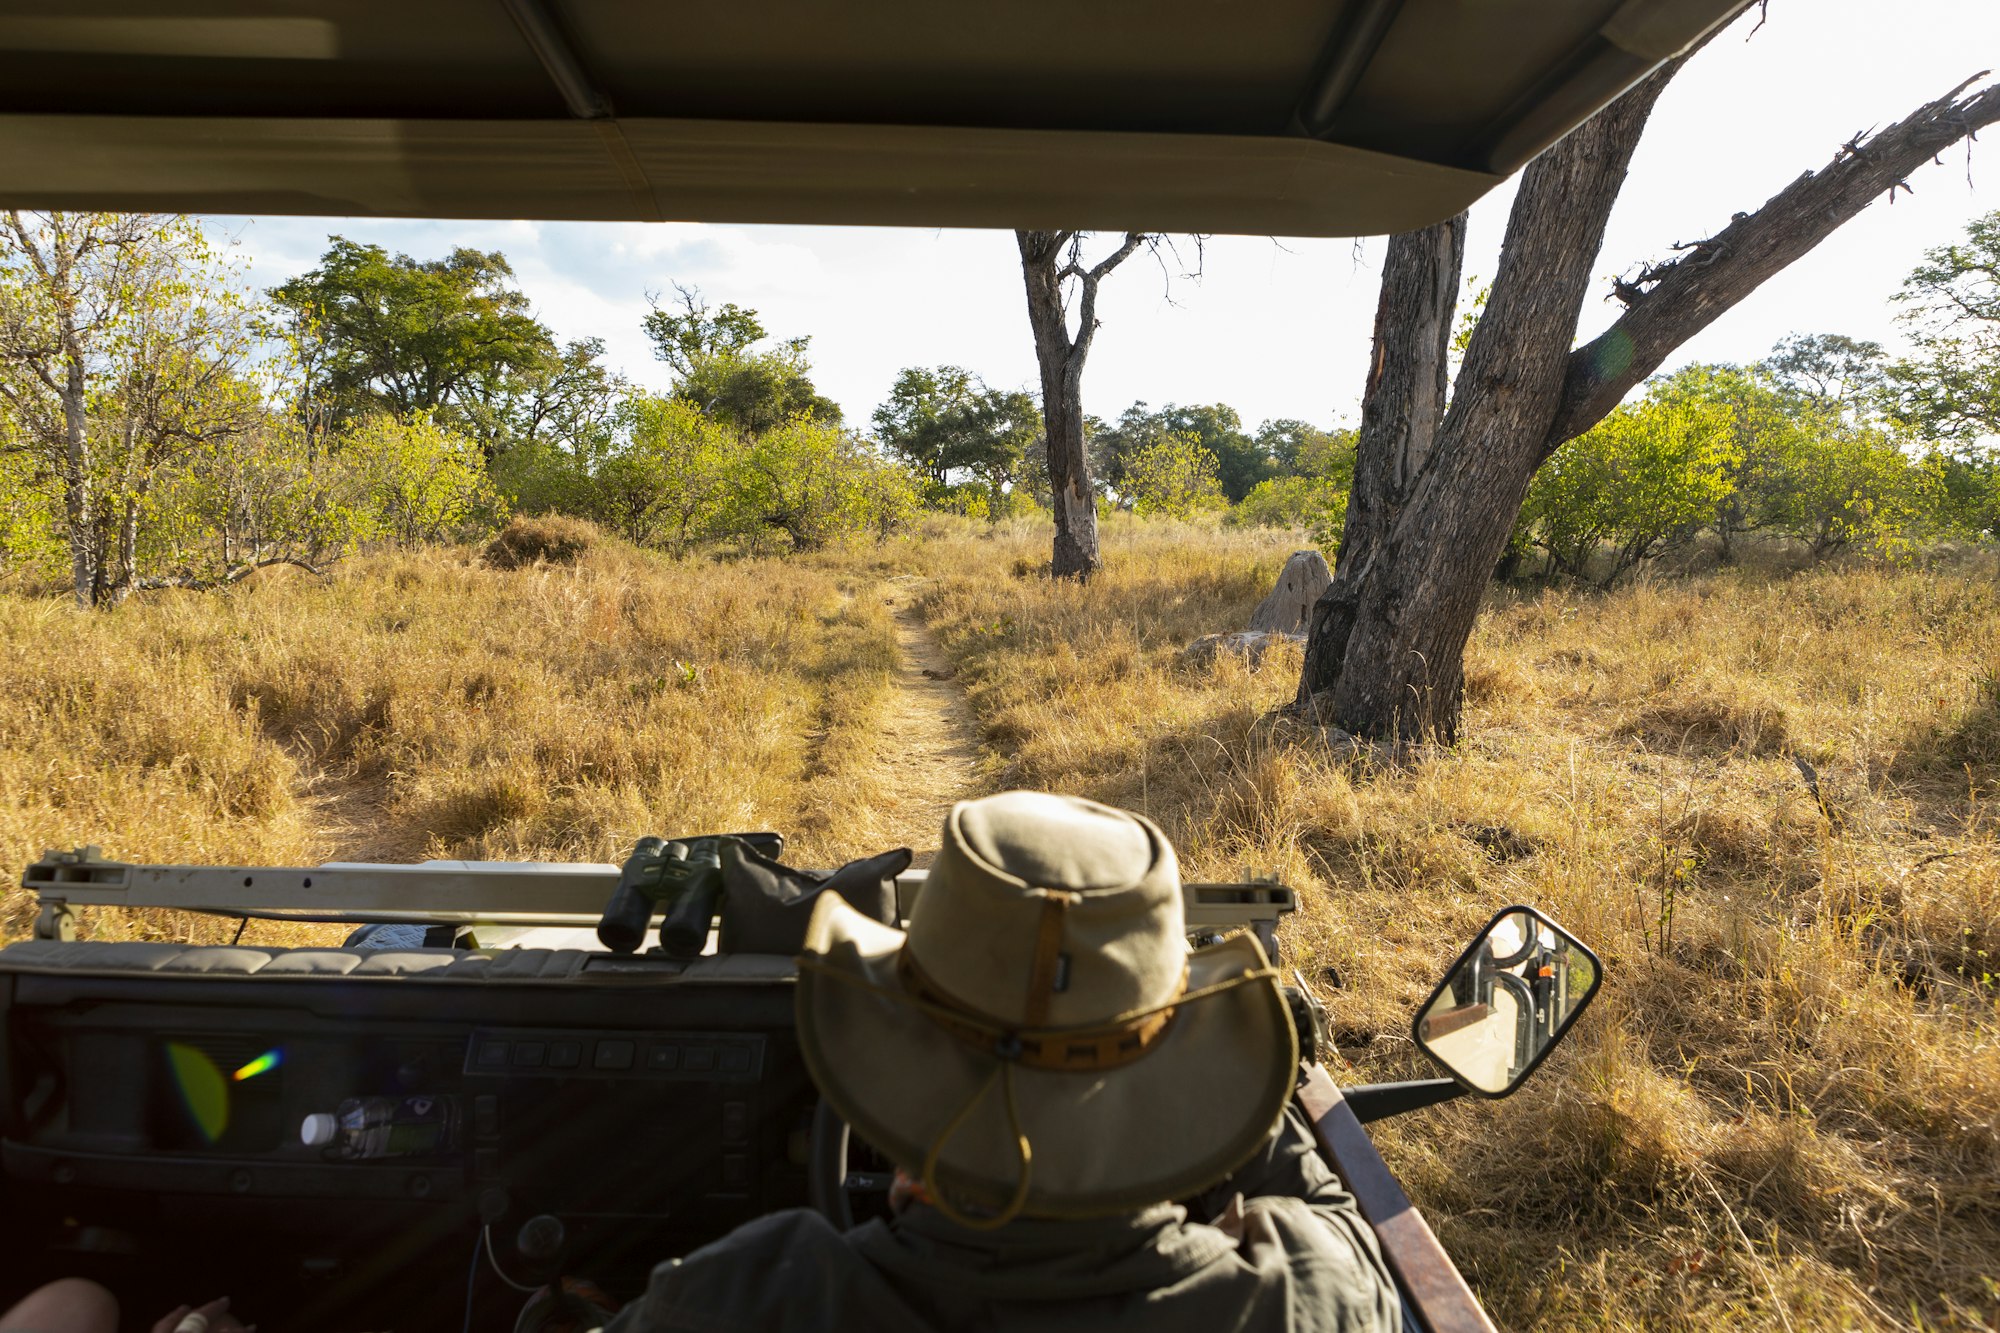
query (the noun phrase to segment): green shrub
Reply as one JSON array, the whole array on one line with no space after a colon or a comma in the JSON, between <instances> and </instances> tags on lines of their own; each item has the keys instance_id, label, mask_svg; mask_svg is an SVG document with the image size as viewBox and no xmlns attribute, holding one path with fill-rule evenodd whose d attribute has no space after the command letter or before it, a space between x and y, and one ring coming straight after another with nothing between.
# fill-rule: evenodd
<instances>
[{"instance_id":1,"label":"green shrub","mask_svg":"<svg viewBox=\"0 0 2000 1333\"><path fill-rule=\"evenodd\" d=\"M427 416L403 423L383 415L369 418L339 437L335 446L366 492L373 536L388 538L405 547L490 532L506 515L506 504L487 475L482 450L476 441L440 426Z\"/></svg>"},{"instance_id":2,"label":"green shrub","mask_svg":"<svg viewBox=\"0 0 2000 1333\"><path fill-rule=\"evenodd\" d=\"M1611 566L1602 581L1608 583L1644 559L1689 538L1710 522L1732 489L1731 474L1740 457L1728 414L1712 403L1652 399L1616 409L1589 432L1563 445L1536 474L1521 516L1535 543L1546 551L1556 572L1585 579L1600 546L1611 546Z\"/></svg>"}]
</instances>

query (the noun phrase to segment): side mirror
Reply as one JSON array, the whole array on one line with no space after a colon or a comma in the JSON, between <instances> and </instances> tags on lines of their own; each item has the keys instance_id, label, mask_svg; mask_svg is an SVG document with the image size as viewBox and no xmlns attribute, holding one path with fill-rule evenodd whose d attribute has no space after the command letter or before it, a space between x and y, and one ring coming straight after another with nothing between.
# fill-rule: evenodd
<instances>
[{"instance_id":1,"label":"side mirror","mask_svg":"<svg viewBox=\"0 0 2000 1333\"><path fill-rule=\"evenodd\" d=\"M1596 993L1602 980L1602 963L1592 951L1543 914L1527 906L1504 907L1474 939L1416 1015L1412 1034L1417 1046L1438 1063L1467 1091L1489 1098L1503 1097L1516 1090L1559 1042Z\"/></svg>"}]
</instances>

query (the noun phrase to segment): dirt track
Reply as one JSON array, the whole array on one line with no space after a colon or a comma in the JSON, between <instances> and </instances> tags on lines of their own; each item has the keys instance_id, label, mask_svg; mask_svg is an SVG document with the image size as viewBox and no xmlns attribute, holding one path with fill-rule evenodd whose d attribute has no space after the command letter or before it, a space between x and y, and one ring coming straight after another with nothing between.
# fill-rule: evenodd
<instances>
[{"instance_id":1,"label":"dirt track","mask_svg":"<svg viewBox=\"0 0 2000 1333\"><path fill-rule=\"evenodd\" d=\"M899 662L878 726L891 743L884 749L870 850L905 844L914 850L918 867L928 865L938 843L941 820L952 802L982 793L990 786L974 721L949 662L932 638L913 602L918 580L895 577L860 596L882 596L894 615ZM427 831L393 815L388 779L382 774L352 775L318 764L302 752L298 792L328 860L413 863L432 851Z\"/></svg>"},{"instance_id":2,"label":"dirt track","mask_svg":"<svg viewBox=\"0 0 2000 1333\"><path fill-rule=\"evenodd\" d=\"M913 848L918 866L927 866L938 845L941 821L952 802L984 792L980 747L972 716L949 665L910 600L911 586L899 580L890 581L888 599L894 609L901 662L896 673L895 690L883 715L883 730L896 741L883 776L883 810L893 812L886 827L892 841Z\"/></svg>"}]
</instances>

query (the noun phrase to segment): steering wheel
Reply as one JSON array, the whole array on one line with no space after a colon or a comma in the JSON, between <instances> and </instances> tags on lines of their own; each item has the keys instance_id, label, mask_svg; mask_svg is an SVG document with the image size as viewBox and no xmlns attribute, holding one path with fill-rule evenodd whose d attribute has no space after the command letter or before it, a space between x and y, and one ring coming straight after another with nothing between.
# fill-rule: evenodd
<instances>
[{"instance_id":1,"label":"steering wheel","mask_svg":"<svg viewBox=\"0 0 2000 1333\"><path fill-rule=\"evenodd\" d=\"M849 1171L850 1146L855 1142L849 1127L826 1100L819 1100L813 1112L807 1170L809 1204L824 1216L839 1231L851 1230L859 1220L854 1197L866 1194L886 1196L894 1179L891 1171Z\"/></svg>"}]
</instances>

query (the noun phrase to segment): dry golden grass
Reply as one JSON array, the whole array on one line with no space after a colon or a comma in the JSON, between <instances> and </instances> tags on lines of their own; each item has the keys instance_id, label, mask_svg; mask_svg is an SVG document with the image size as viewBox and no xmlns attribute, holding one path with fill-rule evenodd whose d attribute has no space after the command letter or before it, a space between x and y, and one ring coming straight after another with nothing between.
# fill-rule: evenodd
<instances>
[{"instance_id":1,"label":"dry golden grass","mask_svg":"<svg viewBox=\"0 0 2000 1333\"><path fill-rule=\"evenodd\" d=\"M801 858L824 859L846 852L843 812L868 805L876 740L867 731L896 661L893 623L869 575L814 562L672 562L598 543L573 566L492 570L471 551L376 557L342 566L331 581L258 579L216 595L171 594L84 617L54 599L0 598L0 882L6 889L0 939L25 933L32 904L14 887L19 868L45 849L97 841L110 856L140 861L307 864L330 858L408 860L431 856L619 860L641 833L771 827L788 831ZM161 913L141 920L93 912L84 931L212 937L222 924ZM278 938L283 928L254 926L258 938Z\"/></svg>"},{"instance_id":2,"label":"dry golden grass","mask_svg":"<svg viewBox=\"0 0 2000 1333\"><path fill-rule=\"evenodd\" d=\"M602 532L593 524L580 518L558 515L515 516L485 548L483 558L486 564L496 569L509 570L539 563L561 565L574 564L602 540Z\"/></svg>"},{"instance_id":3,"label":"dry golden grass","mask_svg":"<svg viewBox=\"0 0 2000 1333\"><path fill-rule=\"evenodd\" d=\"M1136 530L1111 541L1106 573L1084 590L977 567L938 582L925 605L1014 781L1143 808L1166 825L1195 875L1273 868L1304 891L1305 909L1284 934L1289 960L1322 987L1355 1081L1422 1076L1407 1017L1462 941L1501 903L1539 904L1603 951L1611 983L1572 1041L1518 1097L1498 1107L1459 1103L1383 1125L1379 1140L1504 1328L1988 1328L2000 1323L2000 812L2000 595L1990 566L1923 572L1829 568L1782 578L1734 573L1601 595L1561 591L1497 600L1474 637L1466 743L1390 771L1333 759L1266 720L1295 686L1298 654L1190 671L1177 651L1198 634L1243 624L1286 553L1283 540ZM1791 754L1817 767L1826 810L1807 792Z\"/></svg>"},{"instance_id":4,"label":"dry golden grass","mask_svg":"<svg viewBox=\"0 0 2000 1333\"><path fill-rule=\"evenodd\" d=\"M798 561L664 561L598 542L573 565L488 569L473 552L380 557L344 566L329 585L291 577L80 616L55 600L0 595L0 873L48 847L91 840L129 859L298 863L335 855L617 858L640 832L777 826L807 863L872 851L894 821L879 727L896 657L886 579L923 575L916 602L951 659L1004 782L1087 794L1145 810L1169 828L1195 876L1275 869L1304 893L1284 945L1331 1006L1350 1081L1422 1076L1407 1017L1460 943L1502 902L1537 903L1602 950L1609 984L1573 1039L1519 1096L1499 1106L1458 1102L1378 1127L1385 1152L1505 1328L1971 1329L2000 1325L2000 804L2000 594L1990 562L1923 572L1838 568L1495 598L1472 643L1466 742L1393 769L1337 760L1267 720L1293 688L1298 652L1189 669L1178 651L1198 635L1243 624L1294 542L1286 536L1113 522L1106 573L1084 589L1042 579L1046 531L935 522L913 539ZM105 912L89 930L213 937L215 925ZM24 895L8 892L0 937L27 929ZM1822 806L1792 766L1796 754L1818 771Z\"/></svg>"}]
</instances>

